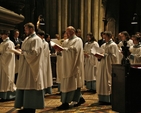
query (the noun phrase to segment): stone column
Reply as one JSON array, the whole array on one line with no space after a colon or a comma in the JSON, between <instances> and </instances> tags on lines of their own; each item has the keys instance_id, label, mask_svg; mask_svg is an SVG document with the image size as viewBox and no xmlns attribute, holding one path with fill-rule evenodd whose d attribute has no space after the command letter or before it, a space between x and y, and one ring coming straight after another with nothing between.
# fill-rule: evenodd
<instances>
[{"instance_id":1,"label":"stone column","mask_svg":"<svg viewBox=\"0 0 141 113\"><path fill-rule=\"evenodd\" d=\"M97 41L99 37L99 14L100 16L99 7L99 0L94 0L93 6L94 8L93 14L94 12L94 17L92 21L93 25L92 23L93 31L92 31L94 35L94 36L96 39Z\"/></svg>"},{"instance_id":2,"label":"stone column","mask_svg":"<svg viewBox=\"0 0 141 113\"><path fill-rule=\"evenodd\" d=\"M68 0L64 0L65 2L65 15L64 19L65 25L64 26L66 31L67 26L68 26L67 22L68 18L67 19L68 15Z\"/></svg>"},{"instance_id":3,"label":"stone column","mask_svg":"<svg viewBox=\"0 0 141 113\"><path fill-rule=\"evenodd\" d=\"M45 25L46 23L45 28L45 32L47 33L51 32L49 31L50 27L49 29L50 23L49 19L50 21L49 11L49 0L45 0L45 7L46 5L45 10Z\"/></svg>"},{"instance_id":4,"label":"stone column","mask_svg":"<svg viewBox=\"0 0 141 113\"><path fill-rule=\"evenodd\" d=\"M80 23L79 25L79 20L80 14L79 16L80 12L80 9L79 4L80 6L79 0L75 0L75 2L73 1L70 3L72 4L71 9L72 13L71 14L72 18L71 16L71 25L75 27L76 29L79 28Z\"/></svg>"},{"instance_id":5,"label":"stone column","mask_svg":"<svg viewBox=\"0 0 141 113\"><path fill-rule=\"evenodd\" d=\"M67 21L68 17L67 19L68 15L68 0L61 0L62 2L61 6L61 10L62 14L61 12L62 20L61 18L62 31L65 30L66 30L67 26L68 26Z\"/></svg>"},{"instance_id":6,"label":"stone column","mask_svg":"<svg viewBox=\"0 0 141 113\"><path fill-rule=\"evenodd\" d=\"M84 28L84 0L81 0L81 9L80 14L81 12L80 19L81 23L80 26L82 38L84 39L84 32L83 34Z\"/></svg>"},{"instance_id":7,"label":"stone column","mask_svg":"<svg viewBox=\"0 0 141 113\"><path fill-rule=\"evenodd\" d=\"M61 16L62 18L61 13L62 15L61 10L61 0L58 0L58 33L61 38L62 31L61 26L61 18L62 20Z\"/></svg>"},{"instance_id":8,"label":"stone column","mask_svg":"<svg viewBox=\"0 0 141 113\"><path fill-rule=\"evenodd\" d=\"M55 38L55 35L58 31L57 27L58 29L57 25L58 27L58 21L57 23L58 17L58 11L54 8L56 8L58 4L57 3L58 0L50 0L50 11L49 12L50 16L49 14L50 18L49 20L50 26L49 25L50 29L49 28L51 38Z\"/></svg>"},{"instance_id":9,"label":"stone column","mask_svg":"<svg viewBox=\"0 0 141 113\"><path fill-rule=\"evenodd\" d=\"M87 33L91 32L91 0L87 0L88 4L87 2L88 7L88 11L87 15L88 19L88 23L86 23L87 25ZM100 1L98 0L97 0L95 1Z\"/></svg>"},{"instance_id":10,"label":"stone column","mask_svg":"<svg viewBox=\"0 0 141 113\"><path fill-rule=\"evenodd\" d=\"M68 25L71 25L72 21L71 19L72 15L71 12L72 14L71 7L72 7L71 4L71 0L68 0Z\"/></svg>"},{"instance_id":11,"label":"stone column","mask_svg":"<svg viewBox=\"0 0 141 113\"><path fill-rule=\"evenodd\" d=\"M99 12L99 38L101 38L100 33L104 31L104 21L103 20L105 16L105 12L104 7L102 3L102 0L98 0L100 1L99 6L100 11Z\"/></svg>"},{"instance_id":12,"label":"stone column","mask_svg":"<svg viewBox=\"0 0 141 113\"><path fill-rule=\"evenodd\" d=\"M86 40L86 35L88 32L88 0L84 0L84 22L83 20L84 24L84 27L83 32L85 42Z\"/></svg>"}]
</instances>

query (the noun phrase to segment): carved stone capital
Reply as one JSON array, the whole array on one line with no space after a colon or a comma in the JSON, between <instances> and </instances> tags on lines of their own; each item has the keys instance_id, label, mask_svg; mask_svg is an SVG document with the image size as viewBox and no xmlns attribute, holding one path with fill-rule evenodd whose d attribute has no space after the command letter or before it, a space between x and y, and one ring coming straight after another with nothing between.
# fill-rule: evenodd
<instances>
[{"instance_id":1,"label":"carved stone capital","mask_svg":"<svg viewBox=\"0 0 141 113\"><path fill-rule=\"evenodd\" d=\"M8 29L9 30L14 29L15 25L20 23L23 22L24 18L24 16L20 14L20 15L12 11L7 9L0 6L0 29Z\"/></svg>"}]
</instances>

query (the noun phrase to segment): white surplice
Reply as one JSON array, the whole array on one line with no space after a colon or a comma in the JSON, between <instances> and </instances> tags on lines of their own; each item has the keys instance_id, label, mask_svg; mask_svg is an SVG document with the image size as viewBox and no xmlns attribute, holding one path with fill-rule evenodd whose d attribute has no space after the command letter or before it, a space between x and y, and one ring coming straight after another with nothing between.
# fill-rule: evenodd
<instances>
[{"instance_id":1,"label":"white surplice","mask_svg":"<svg viewBox=\"0 0 141 113\"><path fill-rule=\"evenodd\" d=\"M56 69L57 79L56 77L56 82L59 83L61 82L61 78L64 67L63 68L62 62L63 60L62 53L59 53L57 56ZM63 46L63 44L65 40L62 39L58 41L60 41L60 46Z\"/></svg>"},{"instance_id":2,"label":"white surplice","mask_svg":"<svg viewBox=\"0 0 141 113\"><path fill-rule=\"evenodd\" d=\"M121 64L121 61L123 57L122 50L123 45L124 47L123 41L120 41L118 45L119 49L119 60ZM127 47L133 46L134 45L132 40L130 38L127 42Z\"/></svg>"},{"instance_id":3,"label":"white surplice","mask_svg":"<svg viewBox=\"0 0 141 113\"><path fill-rule=\"evenodd\" d=\"M61 78L63 70L64 69L62 63L63 60L62 53L61 53L58 55L57 56L56 69L57 76L56 81L58 83L62 82L61 81ZM66 43L64 41L66 40L62 39L60 41L60 46L62 46Z\"/></svg>"},{"instance_id":4,"label":"white surplice","mask_svg":"<svg viewBox=\"0 0 141 113\"><path fill-rule=\"evenodd\" d=\"M9 51L11 49L15 47L13 42L9 40L9 38L5 39L0 45L0 92L15 91L16 89L16 87L14 83L15 69L15 54L13 52Z\"/></svg>"},{"instance_id":5,"label":"white surplice","mask_svg":"<svg viewBox=\"0 0 141 113\"><path fill-rule=\"evenodd\" d=\"M134 59L130 59L130 63L132 64L136 64L140 63L141 65L141 45L140 44L138 45L134 46L136 45L130 47L129 50L134 57Z\"/></svg>"},{"instance_id":6,"label":"white surplice","mask_svg":"<svg viewBox=\"0 0 141 113\"><path fill-rule=\"evenodd\" d=\"M24 90L33 89L37 90L41 90L45 88L44 85L42 65L43 61L43 43L41 38L39 38L35 33L31 35L24 40L21 48L23 52L22 51L23 55L20 55L19 64L18 76L16 86L17 84L17 89Z\"/></svg>"},{"instance_id":7,"label":"white surplice","mask_svg":"<svg viewBox=\"0 0 141 113\"><path fill-rule=\"evenodd\" d=\"M127 42L127 47L133 46L133 42L130 38ZM118 46L120 47L124 46L123 41L119 42Z\"/></svg>"},{"instance_id":8,"label":"white surplice","mask_svg":"<svg viewBox=\"0 0 141 113\"><path fill-rule=\"evenodd\" d=\"M43 77L44 82L44 86L45 88L52 87L53 83L52 74L51 63L50 56L50 52L48 43L44 40L43 41L43 56L44 54L43 63L43 72L44 76L43 74L44 79Z\"/></svg>"},{"instance_id":9,"label":"white surplice","mask_svg":"<svg viewBox=\"0 0 141 113\"><path fill-rule=\"evenodd\" d=\"M111 82L112 84L111 80L112 68L112 64L120 63L119 62L119 57L118 59L119 53L119 51L116 43L111 40L109 42L102 45L101 48L103 48L105 51L105 57L101 59L101 61L99 63L97 71L97 77L96 88L98 95L110 95L111 93Z\"/></svg>"},{"instance_id":10,"label":"white surplice","mask_svg":"<svg viewBox=\"0 0 141 113\"><path fill-rule=\"evenodd\" d=\"M62 51L62 58L63 56L62 67L63 65L61 80L61 91L65 93L66 92L68 92L76 90L77 88L81 88L84 84L84 59L83 48L83 44L81 39L75 35L70 39L66 39L63 44L63 47L65 47L65 50Z\"/></svg>"},{"instance_id":11,"label":"white surplice","mask_svg":"<svg viewBox=\"0 0 141 113\"><path fill-rule=\"evenodd\" d=\"M57 79L56 77L56 82L59 83L61 82L62 71L64 67L63 67L62 63L63 59L62 55L57 55L56 69Z\"/></svg>"},{"instance_id":12,"label":"white surplice","mask_svg":"<svg viewBox=\"0 0 141 113\"><path fill-rule=\"evenodd\" d=\"M99 47L98 43L95 41L91 43L86 42L88 43L85 43L84 49L84 53L87 53L88 55L88 57L85 57L84 60L84 70L85 80L87 81L91 81L96 80L96 76L97 62L98 61L96 57L92 54L91 53L91 49L96 48L94 47Z\"/></svg>"}]
</instances>

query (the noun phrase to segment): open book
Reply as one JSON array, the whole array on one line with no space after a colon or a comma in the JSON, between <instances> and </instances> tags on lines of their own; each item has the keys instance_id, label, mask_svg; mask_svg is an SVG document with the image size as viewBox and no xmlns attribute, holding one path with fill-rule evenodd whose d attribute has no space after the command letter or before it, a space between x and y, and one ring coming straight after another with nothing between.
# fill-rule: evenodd
<instances>
[{"instance_id":1,"label":"open book","mask_svg":"<svg viewBox=\"0 0 141 113\"><path fill-rule=\"evenodd\" d=\"M97 53L93 56L98 57L104 57L104 55L105 54Z\"/></svg>"},{"instance_id":2,"label":"open book","mask_svg":"<svg viewBox=\"0 0 141 113\"><path fill-rule=\"evenodd\" d=\"M64 48L56 43L55 43L52 41L50 41L51 46L56 50L60 51L64 50Z\"/></svg>"},{"instance_id":3,"label":"open book","mask_svg":"<svg viewBox=\"0 0 141 113\"><path fill-rule=\"evenodd\" d=\"M13 52L17 54L21 55L21 51L13 48L8 50L12 52Z\"/></svg>"},{"instance_id":4,"label":"open book","mask_svg":"<svg viewBox=\"0 0 141 113\"><path fill-rule=\"evenodd\" d=\"M97 47L93 47L91 50L91 54L92 54L96 57L104 57L104 50L101 48Z\"/></svg>"},{"instance_id":5,"label":"open book","mask_svg":"<svg viewBox=\"0 0 141 113\"><path fill-rule=\"evenodd\" d=\"M51 39L51 41L59 45L61 45L61 40L55 39Z\"/></svg>"}]
</instances>

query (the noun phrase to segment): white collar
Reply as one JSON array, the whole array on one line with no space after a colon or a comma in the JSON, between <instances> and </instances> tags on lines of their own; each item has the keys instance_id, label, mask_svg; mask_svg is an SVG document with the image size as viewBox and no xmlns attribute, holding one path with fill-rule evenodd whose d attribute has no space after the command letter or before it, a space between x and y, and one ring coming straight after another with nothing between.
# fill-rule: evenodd
<instances>
[{"instance_id":1,"label":"white collar","mask_svg":"<svg viewBox=\"0 0 141 113\"><path fill-rule=\"evenodd\" d=\"M10 37L7 37L7 38L2 41L5 42L10 39L8 38Z\"/></svg>"}]
</instances>

